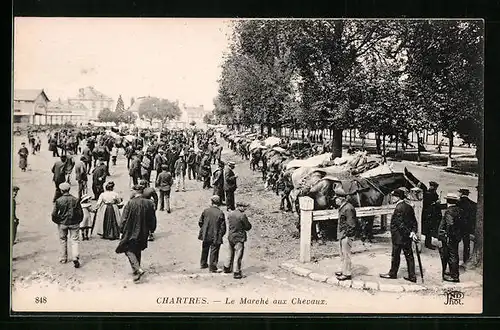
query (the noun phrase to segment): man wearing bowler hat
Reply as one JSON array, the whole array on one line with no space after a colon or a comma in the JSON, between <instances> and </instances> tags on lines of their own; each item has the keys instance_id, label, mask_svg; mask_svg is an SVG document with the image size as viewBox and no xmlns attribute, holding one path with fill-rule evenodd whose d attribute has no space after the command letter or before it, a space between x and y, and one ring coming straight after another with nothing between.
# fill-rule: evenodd
<instances>
[{"instance_id":1,"label":"man wearing bowler hat","mask_svg":"<svg viewBox=\"0 0 500 330\"><path fill-rule=\"evenodd\" d=\"M423 196L422 211L422 232L425 236L425 247L434 251L435 247L431 243L433 237L437 237L437 227L442 216L441 213L441 209L439 197L436 191L439 185L435 181L430 181L428 190L424 192Z\"/></svg>"},{"instance_id":2,"label":"man wearing bowler hat","mask_svg":"<svg viewBox=\"0 0 500 330\"><path fill-rule=\"evenodd\" d=\"M398 270L399 270L401 249L403 251L406 259L408 271L408 276L403 278L406 280L412 282L416 282L415 264L412 247L412 241L418 241L418 238L416 234L418 226L413 207L405 201L405 191L399 187L391 193L396 202L396 206L391 219L391 224L392 256L390 272L386 274L380 274L380 278L392 279L396 279Z\"/></svg>"},{"instance_id":3,"label":"man wearing bowler hat","mask_svg":"<svg viewBox=\"0 0 500 330\"><path fill-rule=\"evenodd\" d=\"M198 239L202 241L202 250L200 263L201 269L208 268L210 272L215 273L218 271L217 265L219 257L220 246L223 242L222 239L226 232L225 214L219 209L220 199L217 195L211 196L211 206L205 209L202 213L198 222L200 229ZM209 256L209 263L206 262Z\"/></svg>"},{"instance_id":4,"label":"man wearing bowler hat","mask_svg":"<svg viewBox=\"0 0 500 330\"><path fill-rule=\"evenodd\" d=\"M464 223L464 231L462 240L463 242L463 263L467 262L470 256L470 235L475 233L476 217L477 208L477 204L468 198L470 192L469 189L463 189L459 189L459 200L457 205L462 211Z\"/></svg>"},{"instance_id":5,"label":"man wearing bowler hat","mask_svg":"<svg viewBox=\"0 0 500 330\"><path fill-rule=\"evenodd\" d=\"M245 203L239 202L236 204L237 208L228 215L228 231L229 253L228 258L224 266L224 273L230 273L234 271L233 276L236 279L242 279L241 268L241 264L244 252L244 245L247 239L247 233L245 233L253 227L248 220L248 218L244 212L249 205Z\"/></svg>"},{"instance_id":6,"label":"man wearing bowler hat","mask_svg":"<svg viewBox=\"0 0 500 330\"><path fill-rule=\"evenodd\" d=\"M214 195L216 195L220 197L221 203L222 205L225 201L224 188L224 167L225 165L223 161L219 161L218 166L218 167L213 174L212 179L212 184L214 188Z\"/></svg>"},{"instance_id":7,"label":"man wearing bowler hat","mask_svg":"<svg viewBox=\"0 0 500 330\"><path fill-rule=\"evenodd\" d=\"M459 195L454 193L448 193L446 196L446 201L448 205L444 215L441 220L438 230L439 239L442 245L440 252L442 264L442 276L444 281L453 282L459 282L459 265L458 246L463 237L464 229L464 224L462 210L457 204L459 200ZM445 272L447 266L449 266L450 273Z\"/></svg>"}]
</instances>

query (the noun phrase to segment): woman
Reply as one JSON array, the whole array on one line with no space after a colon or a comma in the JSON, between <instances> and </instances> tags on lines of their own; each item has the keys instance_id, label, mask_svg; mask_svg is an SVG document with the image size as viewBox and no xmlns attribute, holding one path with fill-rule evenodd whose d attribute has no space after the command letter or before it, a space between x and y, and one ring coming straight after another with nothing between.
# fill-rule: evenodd
<instances>
[{"instance_id":1,"label":"woman","mask_svg":"<svg viewBox=\"0 0 500 330\"><path fill-rule=\"evenodd\" d=\"M25 142L21 142L21 147L18 152L19 158L19 166L21 170L25 172L27 167L27 160L29 153L28 148L27 150Z\"/></svg>"},{"instance_id":2,"label":"woman","mask_svg":"<svg viewBox=\"0 0 500 330\"><path fill-rule=\"evenodd\" d=\"M100 195L94 210L96 212L95 217L94 226L96 229L98 234L104 239L114 240L118 239L120 235L118 221L120 218L119 205L122 201L122 199L117 193L113 191L115 184L111 181L105 184L105 191Z\"/></svg>"}]
</instances>

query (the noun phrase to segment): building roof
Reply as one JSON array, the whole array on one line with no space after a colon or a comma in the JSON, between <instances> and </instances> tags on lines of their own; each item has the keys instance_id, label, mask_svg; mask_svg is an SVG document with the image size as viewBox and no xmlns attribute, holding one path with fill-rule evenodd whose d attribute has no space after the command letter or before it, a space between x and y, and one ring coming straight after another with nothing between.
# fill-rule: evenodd
<instances>
[{"instance_id":1,"label":"building roof","mask_svg":"<svg viewBox=\"0 0 500 330\"><path fill-rule=\"evenodd\" d=\"M80 88L78 95L70 99L83 100L105 100L112 101L113 99L96 90L93 86L86 86L88 87Z\"/></svg>"},{"instance_id":2,"label":"building roof","mask_svg":"<svg viewBox=\"0 0 500 330\"><path fill-rule=\"evenodd\" d=\"M82 111L87 111L88 109L85 105L79 102L72 101L62 100L59 99L58 101L50 102L48 104L47 111L50 112L63 112Z\"/></svg>"},{"instance_id":3,"label":"building roof","mask_svg":"<svg viewBox=\"0 0 500 330\"><path fill-rule=\"evenodd\" d=\"M50 101L45 93L43 89L15 89L14 92L14 100L17 101L35 101L39 96L41 93L45 98L48 103Z\"/></svg>"}]
</instances>

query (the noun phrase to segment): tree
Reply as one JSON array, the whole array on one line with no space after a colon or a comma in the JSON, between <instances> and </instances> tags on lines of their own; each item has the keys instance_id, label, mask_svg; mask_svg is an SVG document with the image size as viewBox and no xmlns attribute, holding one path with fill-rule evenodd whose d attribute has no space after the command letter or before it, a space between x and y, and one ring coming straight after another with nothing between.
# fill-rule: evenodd
<instances>
[{"instance_id":1,"label":"tree","mask_svg":"<svg viewBox=\"0 0 500 330\"><path fill-rule=\"evenodd\" d=\"M203 122L207 124L215 124L215 120L214 115L211 111L210 113L206 113L203 118Z\"/></svg>"},{"instance_id":2,"label":"tree","mask_svg":"<svg viewBox=\"0 0 500 330\"><path fill-rule=\"evenodd\" d=\"M121 119L123 123L129 124L133 124L136 121L137 117L135 113L130 111L125 111L122 115Z\"/></svg>"},{"instance_id":3,"label":"tree","mask_svg":"<svg viewBox=\"0 0 500 330\"><path fill-rule=\"evenodd\" d=\"M148 98L141 102L138 110L139 116L145 120L149 121L149 124L152 125L152 121L157 117L156 113L157 107L160 102L160 99L155 97L148 97Z\"/></svg>"},{"instance_id":4,"label":"tree","mask_svg":"<svg viewBox=\"0 0 500 330\"><path fill-rule=\"evenodd\" d=\"M101 122L115 122L116 124L117 118L116 113L112 111L108 108L105 108L101 110L98 115L98 120Z\"/></svg>"},{"instance_id":5,"label":"tree","mask_svg":"<svg viewBox=\"0 0 500 330\"><path fill-rule=\"evenodd\" d=\"M163 127L166 122L171 120L180 118L181 114L181 110L176 102L172 102L166 99L160 99L158 103L156 105L156 118L160 120L161 121L161 125L162 129Z\"/></svg>"}]
</instances>

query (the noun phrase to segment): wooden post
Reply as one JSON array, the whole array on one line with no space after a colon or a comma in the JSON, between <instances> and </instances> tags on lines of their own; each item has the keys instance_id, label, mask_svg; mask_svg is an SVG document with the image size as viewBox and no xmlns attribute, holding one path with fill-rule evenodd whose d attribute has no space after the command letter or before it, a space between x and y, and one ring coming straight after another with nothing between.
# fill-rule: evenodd
<instances>
[{"instance_id":1,"label":"wooden post","mask_svg":"<svg viewBox=\"0 0 500 330\"><path fill-rule=\"evenodd\" d=\"M300 255L299 260L303 263L310 262L311 254L310 256L311 240L312 217L312 213L314 206L314 202L312 198L305 196L299 198L299 203L301 212L300 221Z\"/></svg>"},{"instance_id":2,"label":"wooden post","mask_svg":"<svg viewBox=\"0 0 500 330\"><path fill-rule=\"evenodd\" d=\"M422 228L422 220L421 215L422 217L423 197L423 191L419 188L414 187L410 191L410 196L409 196L413 206L417 222L417 237L419 237L420 239ZM420 250L422 247L422 243L420 240L419 246Z\"/></svg>"}]
</instances>

